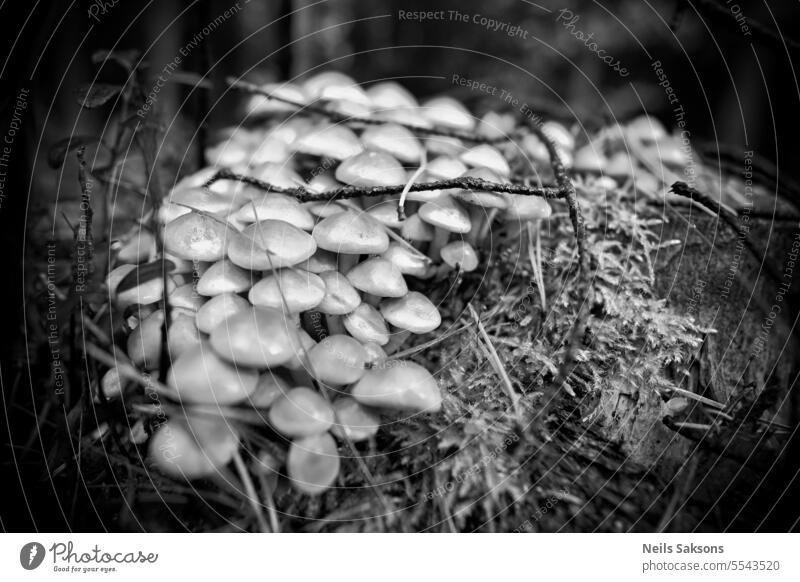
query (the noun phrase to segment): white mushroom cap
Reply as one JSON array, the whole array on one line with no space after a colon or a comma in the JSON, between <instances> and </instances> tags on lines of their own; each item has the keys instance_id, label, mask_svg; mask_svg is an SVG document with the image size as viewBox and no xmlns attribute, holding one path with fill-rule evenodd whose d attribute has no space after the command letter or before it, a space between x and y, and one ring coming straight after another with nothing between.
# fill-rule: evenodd
<instances>
[{"instance_id":1,"label":"white mushroom cap","mask_svg":"<svg viewBox=\"0 0 800 582\"><path fill-rule=\"evenodd\" d=\"M320 394L309 388L303 387L291 388L286 394L278 398L271 407L269 413L270 424L281 433L290 437L298 437L309 436L324 433L333 425L334 413L332 408Z\"/></svg>"},{"instance_id":2,"label":"white mushroom cap","mask_svg":"<svg viewBox=\"0 0 800 582\"><path fill-rule=\"evenodd\" d=\"M455 178L460 176L467 171L467 167L462 161L455 157L445 156L439 156L430 161L426 168L426 172L429 177L436 180L442 180Z\"/></svg>"},{"instance_id":3,"label":"white mushroom cap","mask_svg":"<svg viewBox=\"0 0 800 582\"><path fill-rule=\"evenodd\" d=\"M360 291L381 297L402 297L409 291L402 274L398 268L388 260L376 256L354 266L346 275L351 284Z\"/></svg>"},{"instance_id":4,"label":"white mushroom cap","mask_svg":"<svg viewBox=\"0 0 800 582\"><path fill-rule=\"evenodd\" d=\"M423 116L436 126L446 128L467 131L473 130L475 123L475 119L469 111L458 101L450 97L443 96L430 99L421 105L421 111Z\"/></svg>"},{"instance_id":5,"label":"white mushroom cap","mask_svg":"<svg viewBox=\"0 0 800 582\"><path fill-rule=\"evenodd\" d=\"M398 83L391 81L377 83L369 87L366 92L370 99L373 109L378 110L402 108L414 108L418 107L418 101L408 90Z\"/></svg>"},{"instance_id":6,"label":"white mushroom cap","mask_svg":"<svg viewBox=\"0 0 800 582\"><path fill-rule=\"evenodd\" d=\"M246 227L242 232L233 236L229 245L228 254L232 262L241 267L252 270L264 270L292 266L304 261L315 253L317 246L311 235L288 223L280 220L265 220Z\"/></svg>"},{"instance_id":7,"label":"white mushroom cap","mask_svg":"<svg viewBox=\"0 0 800 582\"><path fill-rule=\"evenodd\" d=\"M472 226L468 213L456 202L451 197L447 196L435 202L427 202L421 206L418 212L422 220L436 227L449 231L463 234L467 233L471 230Z\"/></svg>"},{"instance_id":8,"label":"white mushroom cap","mask_svg":"<svg viewBox=\"0 0 800 582\"><path fill-rule=\"evenodd\" d=\"M223 259L211 265L202 275L198 281L196 290L200 295L209 296L214 296L225 293L239 293L248 290L252 284L252 273L236 265L228 259Z\"/></svg>"},{"instance_id":9,"label":"white mushroom cap","mask_svg":"<svg viewBox=\"0 0 800 582\"><path fill-rule=\"evenodd\" d=\"M346 316L343 322L345 329L355 338L362 342L374 342L381 346L386 345L389 341L390 337L388 328L384 319L377 310L367 303L362 302L353 312Z\"/></svg>"},{"instance_id":10,"label":"white mushroom cap","mask_svg":"<svg viewBox=\"0 0 800 582\"><path fill-rule=\"evenodd\" d=\"M575 139L571 132L566 127L560 123L555 121L548 121L543 123L541 127L543 132L551 139L556 146L567 152L571 152L575 146Z\"/></svg>"},{"instance_id":11,"label":"white mushroom cap","mask_svg":"<svg viewBox=\"0 0 800 582\"><path fill-rule=\"evenodd\" d=\"M285 368L294 371L307 371L307 354L317 343L304 329L298 328L293 338L290 338L292 357L284 365Z\"/></svg>"},{"instance_id":12,"label":"white mushroom cap","mask_svg":"<svg viewBox=\"0 0 800 582\"><path fill-rule=\"evenodd\" d=\"M188 283L175 288L172 292L168 294L169 306L172 308L180 308L195 312L205 303L206 299L198 293L193 283Z\"/></svg>"},{"instance_id":13,"label":"white mushroom cap","mask_svg":"<svg viewBox=\"0 0 800 582\"><path fill-rule=\"evenodd\" d=\"M415 291L411 291L406 296L396 299L384 300L380 306L380 310L386 320L394 326L417 334L428 333L438 328L441 324L441 316L436 306L424 295Z\"/></svg>"},{"instance_id":14,"label":"white mushroom cap","mask_svg":"<svg viewBox=\"0 0 800 582\"><path fill-rule=\"evenodd\" d=\"M507 113L501 114L494 111L489 111L482 116L477 130L479 134L491 139L508 138L515 128L516 122L513 116Z\"/></svg>"},{"instance_id":15,"label":"white mushroom cap","mask_svg":"<svg viewBox=\"0 0 800 582\"><path fill-rule=\"evenodd\" d=\"M179 217L190 213L192 209L202 211L213 215L222 218L235 211L250 199L249 192L241 189L233 191L230 195L224 195L202 187L186 188L172 192L165 205L160 206L158 217L160 222L165 224L171 222Z\"/></svg>"},{"instance_id":16,"label":"white mushroom cap","mask_svg":"<svg viewBox=\"0 0 800 582\"><path fill-rule=\"evenodd\" d=\"M347 437L353 442L358 442L367 440L376 434L380 425L380 419L377 414L365 408L354 399L346 396L337 399L332 405L335 412L335 422L331 429L333 434L343 440Z\"/></svg>"},{"instance_id":17,"label":"white mushroom cap","mask_svg":"<svg viewBox=\"0 0 800 582\"><path fill-rule=\"evenodd\" d=\"M388 357L385 351L381 346L374 342L370 341L366 342L362 342L366 355L365 364L371 365L384 360Z\"/></svg>"},{"instance_id":18,"label":"white mushroom cap","mask_svg":"<svg viewBox=\"0 0 800 582\"><path fill-rule=\"evenodd\" d=\"M318 381L331 385L341 385L350 384L356 381L364 374L366 353L361 343L355 339L346 335L335 334L325 338L308 352L309 370Z\"/></svg>"},{"instance_id":19,"label":"white mushroom cap","mask_svg":"<svg viewBox=\"0 0 800 582\"><path fill-rule=\"evenodd\" d=\"M330 315L345 315L355 310L361 302L361 297L358 292L344 275L335 270L328 270L319 274L325 285L325 294L322 300L315 308L321 312Z\"/></svg>"},{"instance_id":20,"label":"white mushroom cap","mask_svg":"<svg viewBox=\"0 0 800 582\"><path fill-rule=\"evenodd\" d=\"M359 139L350 129L343 125L335 125L325 124L315 128L310 132L298 138L291 146L294 151L310 155L338 160L343 160L357 154L363 149Z\"/></svg>"},{"instance_id":21,"label":"white mushroom cap","mask_svg":"<svg viewBox=\"0 0 800 582\"><path fill-rule=\"evenodd\" d=\"M249 98L246 107L247 115L266 115L296 111L298 107L275 99L271 99L265 95L255 94ZM276 96L302 104L307 104L307 99L305 93L299 86L292 83L266 83L259 88L264 91Z\"/></svg>"},{"instance_id":22,"label":"white mushroom cap","mask_svg":"<svg viewBox=\"0 0 800 582\"><path fill-rule=\"evenodd\" d=\"M422 138L423 144L430 156L450 156L457 157L467 149L462 140L456 137L439 135L429 135Z\"/></svg>"},{"instance_id":23,"label":"white mushroom cap","mask_svg":"<svg viewBox=\"0 0 800 582\"><path fill-rule=\"evenodd\" d=\"M423 152L422 144L410 130L397 124L388 123L386 124L369 126L361 135L361 139L365 147L369 150L385 153L402 162L410 164L417 164L421 159Z\"/></svg>"},{"instance_id":24,"label":"white mushroom cap","mask_svg":"<svg viewBox=\"0 0 800 582\"><path fill-rule=\"evenodd\" d=\"M474 190L460 189L454 191L452 196L463 202L486 208L497 208L502 209L507 207L508 203L501 193L481 190ZM500 183L505 183L509 182L488 168L474 168L464 173L463 176L481 179L489 182Z\"/></svg>"},{"instance_id":25,"label":"white mushroom cap","mask_svg":"<svg viewBox=\"0 0 800 582\"><path fill-rule=\"evenodd\" d=\"M229 292L216 295L207 302L197 311L196 318L196 323L199 330L204 333L209 333L218 325L229 317L250 307L250 303L245 299L238 295Z\"/></svg>"},{"instance_id":26,"label":"white mushroom cap","mask_svg":"<svg viewBox=\"0 0 800 582\"><path fill-rule=\"evenodd\" d=\"M628 138L635 139L639 139L646 142L653 142L662 139L668 135L662 123L657 118L647 115L642 115L635 118L626 124L625 133Z\"/></svg>"},{"instance_id":27,"label":"white mushroom cap","mask_svg":"<svg viewBox=\"0 0 800 582\"><path fill-rule=\"evenodd\" d=\"M269 408L277 400L282 396L288 394L290 387L288 383L279 376L277 376L272 370L268 370L260 375L255 391L250 397L249 404L256 408Z\"/></svg>"},{"instance_id":28,"label":"white mushroom cap","mask_svg":"<svg viewBox=\"0 0 800 582\"><path fill-rule=\"evenodd\" d=\"M478 267L479 261L478 255L472 246L467 242L458 240L449 243L442 248L440 253L443 261L452 268L460 267L465 272L470 272L474 270Z\"/></svg>"},{"instance_id":29,"label":"white mushroom cap","mask_svg":"<svg viewBox=\"0 0 800 582\"><path fill-rule=\"evenodd\" d=\"M389 243L388 236L382 226L370 216L365 214L358 214L353 211L346 211L331 216L320 221L314 228L312 234L319 247L332 252L348 254L376 254L384 252L388 247Z\"/></svg>"},{"instance_id":30,"label":"white mushroom cap","mask_svg":"<svg viewBox=\"0 0 800 582\"><path fill-rule=\"evenodd\" d=\"M614 176L631 176L636 168L636 164L628 155L625 151L619 151L613 154L612 154L604 170L608 174Z\"/></svg>"},{"instance_id":31,"label":"white mushroom cap","mask_svg":"<svg viewBox=\"0 0 800 582\"><path fill-rule=\"evenodd\" d=\"M388 154L370 151L365 151L344 160L337 168L335 172L336 179L346 184L359 187L371 187L396 185L404 183L406 176L405 171L398 161Z\"/></svg>"},{"instance_id":32,"label":"white mushroom cap","mask_svg":"<svg viewBox=\"0 0 800 582\"><path fill-rule=\"evenodd\" d=\"M380 257L391 262L403 275L407 275L424 278L430 273L431 266L431 262L426 256L394 241Z\"/></svg>"},{"instance_id":33,"label":"white mushroom cap","mask_svg":"<svg viewBox=\"0 0 800 582\"><path fill-rule=\"evenodd\" d=\"M136 266L130 265L133 269L116 281L109 281L115 286L115 301L118 306L123 308L130 305L148 305L159 302L163 297L164 280L159 272L138 284L137 276L141 273ZM177 286L171 278L167 278L167 294L172 293ZM115 273L115 279L121 273ZM131 285L136 286L129 286L127 281L131 281Z\"/></svg>"},{"instance_id":34,"label":"white mushroom cap","mask_svg":"<svg viewBox=\"0 0 800 582\"><path fill-rule=\"evenodd\" d=\"M250 148L248 143L234 139L228 139L205 149L205 158L210 164L220 167L232 167L243 163L247 163L250 153Z\"/></svg>"},{"instance_id":35,"label":"white mushroom cap","mask_svg":"<svg viewBox=\"0 0 800 582\"><path fill-rule=\"evenodd\" d=\"M251 366L263 368L279 366L290 361L295 355L293 345L298 342L296 325L280 311L264 307L257 307L238 312L228 318L211 331L210 342L215 351L227 360L245 366Z\"/></svg>"},{"instance_id":36,"label":"white mushroom cap","mask_svg":"<svg viewBox=\"0 0 800 582\"><path fill-rule=\"evenodd\" d=\"M266 193L261 199L243 205L234 215L235 219L244 223L248 223L270 219L282 220L303 230L310 231L314 225L314 219L310 212L293 197L278 193Z\"/></svg>"},{"instance_id":37,"label":"white mushroom cap","mask_svg":"<svg viewBox=\"0 0 800 582\"><path fill-rule=\"evenodd\" d=\"M392 228L401 228L404 223L399 220L398 213L398 199L391 198L386 200L374 203L367 207L366 212L383 225Z\"/></svg>"},{"instance_id":38,"label":"white mushroom cap","mask_svg":"<svg viewBox=\"0 0 800 582\"><path fill-rule=\"evenodd\" d=\"M249 162L251 166L256 166L267 163L278 164L285 164L291 156L291 151L288 145L281 139L273 135L267 135L257 145L250 155Z\"/></svg>"},{"instance_id":39,"label":"white mushroom cap","mask_svg":"<svg viewBox=\"0 0 800 582\"><path fill-rule=\"evenodd\" d=\"M461 153L460 160L469 166L477 168L486 168L499 175L505 177L510 176L511 172L509 164L500 152L493 146L486 144L479 144Z\"/></svg>"},{"instance_id":40,"label":"white mushroom cap","mask_svg":"<svg viewBox=\"0 0 800 582\"><path fill-rule=\"evenodd\" d=\"M156 240L154 235L147 229L141 228L137 225L134 229L133 233L122 242L117 250L116 259L118 263L129 263L136 264L147 261L150 257L155 255L156 245Z\"/></svg>"},{"instance_id":41,"label":"white mushroom cap","mask_svg":"<svg viewBox=\"0 0 800 582\"><path fill-rule=\"evenodd\" d=\"M417 212L408 217L403 223L401 229L401 233L404 238L411 241L428 242L433 240L435 235L435 231L433 226L423 221Z\"/></svg>"},{"instance_id":42,"label":"white mushroom cap","mask_svg":"<svg viewBox=\"0 0 800 582\"><path fill-rule=\"evenodd\" d=\"M326 271L336 270L338 261L337 255L324 249L318 248L316 252L308 259L304 262L298 265L301 268L313 273L320 274Z\"/></svg>"},{"instance_id":43,"label":"white mushroom cap","mask_svg":"<svg viewBox=\"0 0 800 582\"><path fill-rule=\"evenodd\" d=\"M255 389L258 379L258 372L233 365L223 360L207 342L202 343L186 351L174 361L167 375L167 384L174 389L182 402L216 404L222 405L236 403L246 399Z\"/></svg>"},{"instance_id":44,"label":"white mushroom cap","mask_svg":"<svg viewBox=\"0 0 800 582\"><path fill-rule=\"evenodd\" d=\"M205 261L215 261L224 258L228 244L235 231L225 224L208 216L193 211L181 216L164 226L164 247L166 251L183 259Z\"/></svg>"},{"instance_id":45,"label":"white mushroom cap","mask_svg":"<svg viewBox=\"0 0 800 582\"><path fill-rule=\"evenodd\" d=\"M253 177L269 183L274 186L284 188L294 188L304 184L303 179L294 170L291 166L285 163L271 163L267 162L253 167L248 173Z\"/></svg>"},{"instance_id":46,"label":"white mushroom cap","mask_svg":"<svg viewBox=\"0 0 800 582\"><path fill-rule=\"evenodd\" d=\"M254 285L249 291L248 298L253 305L269 307L277 309L287 309L291 313L297 313L315 308L322 300L325 294L325 283L318 275L296 268L279 269L275 274L268 275Z\"/></svg>"},{"instance_id":47,"label":"white mushroom cap","mask_svg":"<svg viewBox=\"0 0 800 582\"><path fill-rule=\"evenodd\" d=\"M536 196L529 195L503 194L509 204L507 208L503 211L503 216L505 220L513 220L526 221L549 218L552 214L552 210L546 199Z\"/></svg>"},{"instance_id":48,"label":"white mushroom cap","mask_svg":"<svg viewBox=\"0 0 800 582\"><path fill-rule=\"evenodd\" d=\"M441 408L442 396L437 382L425 368L411 361L398 360L389 365L385 365L368 370L352 388L352 396L361 404L374 407L427 412L436 412Z\"/></svg>"},{"instance_id":49,"label":"white mushroom cap","mask_svg":"<svg viewBox=\"0 0 800 582\"><path fill-rule=\"evenodd\" d=\"M601 171L606 168L608 161L600 150L593 144L589 143L577 150L574 157L574 167L578 170L588 170Z\"/></svg>"},{"instance_id":50,"label":"white mushroom cap","mask_svg":"<svg viewBox=\"0 0 800 582\"><path fill-rule=\"evenodd\" d=\"M318 495L330 487L335 481L340 469L340 459L334 439L327 433L297 439L290 445L287 460L287 471L295 488L304 493L311 495Z\"/></svg>"},{"instance_id":51,"label":"white mushroom cap","mask_svg":"<svg viewBox=\"0 0 800 582\"><path fill-rule=\"evenodd\" d=\"M149 444L149 457L161 472L173 477L191 479L208 477L215 474L231 461L239 445L238 435L222 416L193 416L188 418L184 417L172 418L158 428L151 438Z\"/></svg>"}]
</instances>

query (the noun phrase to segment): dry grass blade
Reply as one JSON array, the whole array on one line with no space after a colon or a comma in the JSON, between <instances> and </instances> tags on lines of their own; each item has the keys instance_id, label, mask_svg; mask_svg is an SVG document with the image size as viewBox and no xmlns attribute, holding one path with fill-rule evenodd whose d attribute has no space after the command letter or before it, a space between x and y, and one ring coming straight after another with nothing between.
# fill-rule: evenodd
<instances>
[{"instance_id":1,"label":"dry grass blade","mask_svg":"<svg viewBox=\"0 0 800 582\"><path fill-rule=\"evenodd\" d=\"M255 515L260 529L262 533L269 533L270 529L262 512L262 507L260 503L253 483L246 466L242 458L238 448L237 448L233 456L233 460L240 478L245 488L246 496Z\"/></svg>"}]
</instances>

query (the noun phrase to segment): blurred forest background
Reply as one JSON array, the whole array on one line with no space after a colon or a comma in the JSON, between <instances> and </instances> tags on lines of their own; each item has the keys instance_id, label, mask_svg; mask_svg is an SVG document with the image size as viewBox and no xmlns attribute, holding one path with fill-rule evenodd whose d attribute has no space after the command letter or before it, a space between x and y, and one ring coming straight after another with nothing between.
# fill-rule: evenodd
<instances>
[{"instance_id":1,"label":"blurred forest background","mask_svg":"<svg viewBox=\"0 0 800 582\"><path fill-rule=\"evenodd\" d=\"M66 204L79 198L75 159L56 171L47 165L47 150L60 139L74 134L100 134L113 130L108 108L81 111L74 94L86 82L123 82L122 69L107 65L99 69L90 57L100 50L141 50L154 77L185 51L177 71L199 73L211 82L211 90L192 90L171 75L156 102L159 117L172 125L165 156L182 162L182 175L201 163L202 146L213 138L214 129L242 121L242 95L225 89L224 80L229 74L260 82L297 78L326 69L339 69L363 83L396 78L419 97L445 92L463 101L475 112L512 110L498 95L504 90L543 115L578 125L588 133L616 119L625 120L647 109L671 128L676 123L673 108L651 65L659 60L683 111L693 147L700 152L721 152L729 168L743 168L745 150L756 150L756 166L780 181L786 194L796 196L794 182L800 174L800 127L798 78L791 59L798 57L798 43L789 40L800 12L796 1L771 3L740 0L597 1L501 0L490 2L443 0L326 0L149 0L82 0L71 2L21 2L0 8L2 48L0 134L8 128L20 89L30 90L13 151L2 207L2 242L11 263L6 273L14 284L5 286L13 309L6 310L4 357L18 365L3 368L5 386L11 385L26 357L20 334L24 305L23 261L25 239L42 246L54 224L54 202ZM631 73L623 78L572 33L577 30L593 35L593 40ZM468 21L450 19L422 22L398 17L398 11L459 11ZM453 74L499 88L495 96L453 84ZM492 19L525 32L513 36L481 26L481 19ZM563 8L579 17L569 29L558 16ZM56 230L68 228L66 221L55 220Z\"/></svg>"}]
</instances>

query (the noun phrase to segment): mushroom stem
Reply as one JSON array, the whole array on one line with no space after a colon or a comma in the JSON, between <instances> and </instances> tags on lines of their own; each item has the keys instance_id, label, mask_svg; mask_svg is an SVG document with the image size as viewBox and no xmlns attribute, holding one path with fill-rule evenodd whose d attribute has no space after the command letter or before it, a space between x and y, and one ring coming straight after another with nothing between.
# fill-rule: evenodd
<instances>
[{"instance_id":1,"label":"mushroom stem","mask_svg":"<svg viewBox=\"0 0 800 582\"><path fill-rule=\"evenodd\" d=\"M326 314L325 318L328 335L338 335L347 333L342 322L342 316L338 315L332 315Z\"/></svg>"},{"instance_id":2,"label":"mushroom stem","mask_svg":"<svg viewBox=\"0 0 800 582\"><path fill-rule=\"evenodd\" d=\"M363 301L373 307L377 308L380 303L382 298L378 296L368 293L363 293Z\"/></svg>"},{"instance_id":3,"label":"mushroom stem","mask_svg":"<svg viewBox=\"0 0 800 582\"><path fill-rule=\"evenodd\" d=\"M262 506L257 495L254 485L239 451L237 448L233 456L233 460L240 478L241 479L245 489L246 496L256 517L257 522L262 533L270 533L270 528L267 523L262 511Z\"/></svg>"},{"instance_id":4,"label":"mushroom stem","mask_svg":"<svg viewBox=\"0 0 800 582\"><path fill-rule=\"evenodd\" d=\"M352 254L340 253L338 256L338 269L341 273L346 275L348 271L354 267L359 261L360 255Z\"/></svg>"},{"instance_id":5,"label":"mushroom stem","mask_svg":"<svg viewBox=\"0 0 800 582\"><path fill-rule=\"evenodd\" d=\"M480 235L484 228L487 218L487 210L479 206L470 204L468 210L472 225L471 229L466 236L466 242L467 242L474 247L477 248L482 241L480 239Z\"/></svg>"},{"instance_id":6,"label":"mushroom stem","mask_svg":"<svg viewBox=\"0 0 800 582\"><path fill-rule=\"evenodd\" d=\"M441 252L441 248L447 244L450 235L450 231L439 227L436 227L433 241L431 241L428 251L428 255L432 260L437 261L440 259Z\"/></svg>"},{"instance_id":7,"label":"mushroom stem","mask_svg":"<svg viewBox=\"0 0 800 582\"><path fill-rule=\"evenodd\" d=\"M538 289L543 310L546 310L546 296L543 277L542 266L541 243L540 237L539 220L527 222L528 245L528 252L531 263L534 278ZM535 248L534 245L534 230L535 232Z\"/></svg>"},{"instance_id":8,"label":"mushroom stem","mask_svg":"<svg viewBox=\"0 0 800 582\"><path fill-rule=\"evenodd\" d=\"M491 226L495 218L499 211L495 207L489 211L488 215L484 217L484 220L478 235L477 244L472 246L476 248L482 246L491 228Z\"/></svg>"},{"instance_id":9,"label":"mushroom stem","mask_svg":"<svg viewBox=\"0 0 800 582\"><path fill-rule=\"evenodd\" d=\"M393 329L388 343L384 347L384 351L388 354L392 354L401 348L402 346L411 334L411 331L400 329Z\"/></svg>"}]
</instances>

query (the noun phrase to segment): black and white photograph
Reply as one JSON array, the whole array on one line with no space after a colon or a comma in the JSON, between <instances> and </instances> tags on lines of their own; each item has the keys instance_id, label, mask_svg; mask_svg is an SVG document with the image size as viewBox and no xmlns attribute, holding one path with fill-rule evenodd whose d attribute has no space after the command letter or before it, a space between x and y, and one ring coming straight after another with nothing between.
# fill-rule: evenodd
<instances>
[{"instance_id":1,"label":"black and white photograph","mask_svg":"<svg viewBox=\"0 0 800 582\"><path fill-rule=\"evenodd\" d=\"M41 2L0 2L0 203L3 303L0 432L0 577L6 580L82 579L131 580L191 575L346 580L464 579L795 580L800 579L800 170L800 3L796 0L494 0L80 0Z\"/></svg>"}]
</instances>

